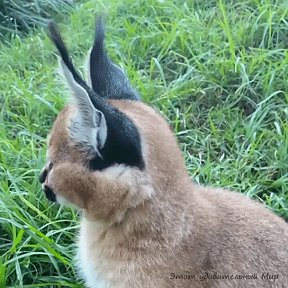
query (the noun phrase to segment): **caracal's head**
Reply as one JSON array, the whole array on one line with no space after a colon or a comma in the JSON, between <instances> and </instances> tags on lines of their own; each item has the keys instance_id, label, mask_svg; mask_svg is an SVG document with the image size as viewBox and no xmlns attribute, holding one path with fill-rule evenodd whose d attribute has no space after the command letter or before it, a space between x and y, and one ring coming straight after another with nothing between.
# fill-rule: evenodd
<instances>
[{"instance_id":1,"label":"caracal's head","mask_svg":"<svg viewBox=\"0 0 288 288\"><path fill-rule=\"evenodd\" d=\"M97 21L94 45L89 53L87 77L87 82L82 78L75 68L62 39L55 24L51 22L49 26L50 37L59 51L61 57L59 61L62 73L71 91L71 98L73 102L66 106L58 115L48 136L47 162L40 176L40 181L48 199L55 202L65 199L66 202L83 209L89 206L85 201L93 201L86 195L75 195L61 191L55 191L49 178L55 167L62 163L76 163L84 167L83 178L86 171L90 173L96 171L98 176L109 174L115 176L115 181L127 181L135 186L133 193L137 193L139 182L149 184L151 189L145 194L144 198L151 198L154 192L179 182L179 171L185 171L181 155L176 142L165 120L151 108L141 102L137 93L131 86L125 74L121 68L112 63L105 52L104 41L104 30L101 16ZM78 202L79 197L85 198L85 200ZM85 193L85 191L76 191L75 193Z\"/></svg>"}]
</instances>

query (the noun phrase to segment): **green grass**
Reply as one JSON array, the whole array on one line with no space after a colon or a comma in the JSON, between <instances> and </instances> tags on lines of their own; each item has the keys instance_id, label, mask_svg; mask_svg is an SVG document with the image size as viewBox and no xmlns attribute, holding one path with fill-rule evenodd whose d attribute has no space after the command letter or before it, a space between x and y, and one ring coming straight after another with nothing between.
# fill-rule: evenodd
<instances>
[{"instance_id":1,"label":"green grass","mask_svg":"<svg viewBox=\"0 0 288 288\"><path fill-rule=\"evenodd\" d=\"M17 34L22 34L26 33L32 28L34 28L38 25L44 25L51 16L54 15L54 17L62 15L69 12L72 8L73 0L50 0L46 1L40 0L0 0L0 37L5 36L10 33Z\"/></svg>"},{"instance_id":2,"label":"green grass","mask_svg":"<svg viewBox=\"0 0 288 288\"><path fill-rule=\"evenodd\" d=\"M133 84L139 91L144 101L158 108L170 122L181 145L191 177L197 182L234 189L260 200L279 215L288 220L288 54L287 50L288 36L288 6L282 1L255 0L247 1L174 1L159 1L153 0L125 1L125 5L115 1L106 8L106 4L90 0L78 5L60 26L67 41L72 54L78 65L83 68L83 60L92 41L94 15L100 11L106 11L109 16L107 20L107 42L110 55L125 68ZM23 39L15 35L11 42L0 44L0 200L0 287L81 287L72 263L75 236L78 228L78 217L73 210L50 206L43 194L37 179L45 159L45 138L57 113L64 105L66 94L56 75L55 51L43 29Z\"/></svg>"}]
</instances>

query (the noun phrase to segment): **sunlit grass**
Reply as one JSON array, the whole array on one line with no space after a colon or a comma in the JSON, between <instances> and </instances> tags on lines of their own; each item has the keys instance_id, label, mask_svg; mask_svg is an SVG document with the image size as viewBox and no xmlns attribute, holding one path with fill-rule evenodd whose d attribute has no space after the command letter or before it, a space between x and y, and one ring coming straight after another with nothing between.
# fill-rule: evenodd
<instances>
[{"instance_id":1,"label":"sunlit grass","mask_svg":"<svg viewBox=\"0 0 288 288\"><path fill-rule=\"evenodd\" d=\"M95 14L100 11L107 11L107 44L109 53L114 60L125 68L134 86L138 89L144 101L156 107L170 122L180 143L191 176L196 182L230 188L262 201L278 214L288 219L288 98L287 7L281 2L273 1L193 1L187 2L159 1L153 0L114 2L107 7L92 0L77 6L66 21L60 25L76 63L83 69L85 56L92 42L94 19ZM73 268L74 244L78 228L78 217L72 209L61 209L56 205L51 206L45 198L38 182L38 176L44 162L46 145L45 138L57 113L64 105L66 96L56 74L57 63L53 48L43 29L23 39L14 37L10 43L0 43L0 136L0 287L82 287Z\"/></svg>"}]
</instances>

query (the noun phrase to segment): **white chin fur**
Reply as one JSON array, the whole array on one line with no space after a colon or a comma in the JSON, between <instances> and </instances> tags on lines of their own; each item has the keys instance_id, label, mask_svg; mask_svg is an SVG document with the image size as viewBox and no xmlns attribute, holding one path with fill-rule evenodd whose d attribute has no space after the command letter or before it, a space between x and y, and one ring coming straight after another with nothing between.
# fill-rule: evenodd
<instances>
[{"instance_id":1,"label":"white chin fur","mask_svg":"<svg viewBox=\"0 0 288 288\"><path fill-rule=\"evenodd\" d=\"M75 205L71 203L65 198L62 196L58 195L56 196L57 202L61 205L62 205L66 207L69 207L74 209L79 210L79 209L80 208Z\"/></svg>"}]
</instances>

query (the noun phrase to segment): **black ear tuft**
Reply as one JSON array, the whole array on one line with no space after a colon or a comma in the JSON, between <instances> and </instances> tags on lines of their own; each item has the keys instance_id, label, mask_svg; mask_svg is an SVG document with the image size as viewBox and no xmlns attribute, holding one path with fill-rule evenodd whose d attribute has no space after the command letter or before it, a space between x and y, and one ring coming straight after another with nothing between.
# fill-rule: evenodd
<instances>
[{"instance_id":1,"label":"black ear tuft","mask_svg":"<svg viewBox=\"0 0 288 288\"><path fill-rule=\"evenodd\" d=\"M67 81L74 92L80 114L81 121L77 121L72 134L80 141L89 142L94 142L101 145L94 145L98 150L102 157L97 156L89 162L90 168L98 170L104 169L115 164L122 164L139 168L144 169L144 161L142 153L141 140L138 130L131 119L107 102L105 98L112 98L136 100L136 94L133 94L126 77L120 68L110 62L105 53L103 44L104 38L104 31L101 17L97 30L97 40L94 44L91 55L98 56L94 60L96 59L97 70L102 71L103 75L96 74L93 80L97 82L96 88L91 89L81 77L76 70L69 56L67 49L55 23L50 21L49 25L50 37L60 53L62 60L63 71Z\"/></svg>"},{"instance_id":2,"label":"black ear tuft","mask_svg":"<svg viewBox=\"0 0 288 288\"><path fill-rule=\"evenodd\" d=\"M48 34L50 38L58 50L62 59L64 63L72 74L76 82L84 88L86 88L87 84L85 82L78 73L75 68L69 55L68 51L59 31L58 27L54 21L50 21L48 25L48 28L50 33Z\"/></svg>"},{"instance_id":3,"label":"black ear tuft","mask_svg":"<svg viewBox=\"0 0 288 288\"><path fill-rule=\"evenodd\" d=\"M93 90L103 98L112 99L140 100L139 96L136 92L131 86L127 77L120 67L111 62L111 61L107 55L105 49L104 41L105 39L105 31L103 21L103 16L99 16L96 21L95 38L93 46L90 53L89 66L89 76Z\"/></svg>"}]
</instances>

